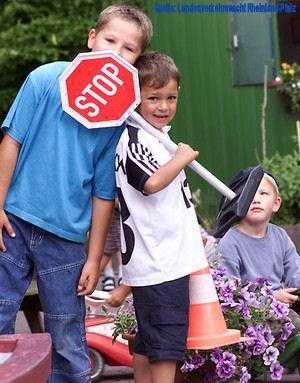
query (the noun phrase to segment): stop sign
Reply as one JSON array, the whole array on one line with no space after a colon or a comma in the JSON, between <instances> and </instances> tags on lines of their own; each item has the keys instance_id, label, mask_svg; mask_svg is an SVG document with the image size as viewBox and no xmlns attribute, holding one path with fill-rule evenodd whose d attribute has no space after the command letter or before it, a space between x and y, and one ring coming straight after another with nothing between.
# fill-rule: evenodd
<instances>
[{"instance_id":1,"label":"stop sign","mask_svg":"<svg viewBox=\"0 0 300 383\"><path fill-rule=\"evenodd\" d=\"M140 102L140 94L137 70L118 55L110 51L101 51L102 52L79 53L67 69L60 75L60 88L63 110L74 118L88 128L97 128L121 125Z\"/></svg>"}]
</instances>

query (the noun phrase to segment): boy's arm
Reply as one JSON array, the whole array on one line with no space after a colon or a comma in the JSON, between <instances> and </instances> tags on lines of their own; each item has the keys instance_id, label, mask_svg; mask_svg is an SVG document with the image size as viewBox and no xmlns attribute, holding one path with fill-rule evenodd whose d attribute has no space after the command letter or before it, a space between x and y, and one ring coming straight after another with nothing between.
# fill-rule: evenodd
<instances>
[{"instance_id":1,"label":"boy's arm","mask_svg":"<svg viewBox=\"0 0 300 383\"><path fill-rule=\"evenodd\" d=\"M218 245L218 249L222 257L223 263L227 271L227 275L232 276L237 278L241 278L241 272L240 268L239 255L237 249L232 244L227 241L223 239L221 239Z\"/></svg>"},{"instance_id":2,"label":"boy's arm","mask_svg":"<svg viewBox=\"0 0 300 383\"><path fill-rule=\"evenodd\" d=\"M20 144L8 135L6 134L3 139L0 145L0 251L6 251L5 245L3 241L3 229L5 229L11 237L14 237L15 235L14 231L5 213L4 208L5 201L8 189L13 175L19 152Z\"/></svg>"},{"instance_id":3,"label":"boy's arm","mask_svg":"<svg viewBox=\"0 0 300 383\"><path fill-rule=\"evenodd\" d=\"M176 152L173 158L168 162L164 165L159 168L155 173L148 178L144 185L144 192L147 194L152 194L162 190L166 187L175 179L182 169L183 169L199 155L198 151L194 151L190 146L186 144L180 143Z\"/></svg>"},{"instance_id":4,"label":"boy's arm","mask_svg":"<svg viewBox=\"0 0 300 383\"><path fill-rule=\"evenodd\" d=\"M286 233L287 247L284 256L284 281L287 287L291 287L300 288L300 258L299 254L298 254L295 246Z\"/></svg>"},{"instance_id":5,"label":"boy's arm","mask_svg":"<svg viewBox=\"0 0 300 383\"><path fill-rule=\"evenodd\" d=\"M106 301L106 302L109 306L116 307L120 306L131 292L131 287L123 284L121 284L121 285L114 289L110 295L110 296Z\"/></svg>"},{"instance_id":6,"label":"boy's arm","mask_svg":"<svg viewBox=\"0 0 300 383\"><path fill-rule=\"evenodd\" d=\"M78 287L78 295L87 295L93 292L99 279L100 265L101 260L104 248L104 246L114 205L114 201L99 199L93 196L92 213L92 221L89 238L87 259L82 271Z\"/></svg>"}]
</instances>

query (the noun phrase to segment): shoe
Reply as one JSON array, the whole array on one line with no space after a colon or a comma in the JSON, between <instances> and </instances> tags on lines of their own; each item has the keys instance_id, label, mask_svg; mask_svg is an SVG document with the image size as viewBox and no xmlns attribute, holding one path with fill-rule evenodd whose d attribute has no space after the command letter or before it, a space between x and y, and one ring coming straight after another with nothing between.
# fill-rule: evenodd
<instances>
[{"instance_id":1,"label":"shoe","mask_svg":"<svg viewBox=\"0 0 300 383\"><path fill-rule=\"evenodd\" d=\"M122 283L122 278L121 276L118 280L118 285L119 287Z\"/></svg>"},{"instance_id":2,"label":"shoe","mask_svg":"<svg viewBox=\"0 0 300 383\"><path fill-rule=\"evenodd\" d=\"M115 281L113 277L107 276L108 277L104 277L104 279L102 281L102 290L108 292L112 291L115 287Z\"/></svg>"}]
</instances>

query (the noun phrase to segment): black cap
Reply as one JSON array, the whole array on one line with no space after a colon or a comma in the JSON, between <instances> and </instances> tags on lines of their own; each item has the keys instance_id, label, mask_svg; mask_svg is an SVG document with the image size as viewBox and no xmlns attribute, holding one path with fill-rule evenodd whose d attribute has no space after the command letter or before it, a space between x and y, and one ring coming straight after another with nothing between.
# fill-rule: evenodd
<instances>
[{"instance_id":1,"label":"black cap","mask_svg":"<svg viewBox=\"0 0 300 383\"><path fill-rule=\"evenodd\" d=\"M249 168L241 169L239 170L232 179L228 185L229 188L237 194L239 194L243 189L249 177L249 176L254 169L254 167L247 167ZM272 177L277 185L278 185L278 183L273 175L269 172L264 169L263 168L264 173L265 173ZM219 210L221 209L226 199L223 195L220 201Z\"/></svg>"}]
</instances>

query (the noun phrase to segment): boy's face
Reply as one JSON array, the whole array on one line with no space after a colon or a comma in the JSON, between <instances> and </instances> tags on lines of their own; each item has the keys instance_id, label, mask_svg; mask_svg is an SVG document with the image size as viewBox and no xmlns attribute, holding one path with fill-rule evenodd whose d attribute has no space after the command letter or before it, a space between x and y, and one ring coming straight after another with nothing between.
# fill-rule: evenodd
<instances>
[{"instance_id":1,"label":"boy's face","mask_svg":"<svg viewBox=\"0 0 300 383\"><path fill-rule=\"evenodd\" d=\"M281 199L277 194L271 182L267 179L263 178L260 184L253 200L250 206L247 214L244 220L252 224L268 223L274 213L275 213L279 210L281 203Z\"/></svg>"},{"instance_id":2,"label":"boy's face","mask_svg":"<svg viewBox=\"0 0 300 383\"><path fill-rule=\"evenodd\" d=\"M156 88L149 86L142 86L141 91L141 103L138 108L138 111L146 121L156 128L161 130L165 126L169 124L174 117L176 113L177 108L178 92L178 84L176 80L172 79L164 86L160 88Z\"/></svg>"},{"instance_id":3,"label":"boy's face","mask_svg":"<svg viewBox=\"0 0 300 383\"><path fill-rule=\"evenodd\" d=\"M119 17L114 17L97 33L94 28L89 32L88 41L88 47L93 51L111 50L118 54L128 62L133 64L141 53L142 32L134 22L131 22Z\"/></svg>"}]
</instances>

